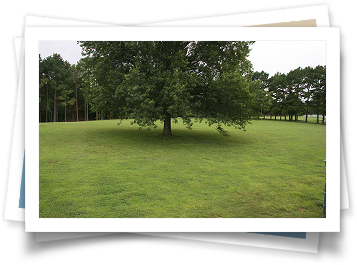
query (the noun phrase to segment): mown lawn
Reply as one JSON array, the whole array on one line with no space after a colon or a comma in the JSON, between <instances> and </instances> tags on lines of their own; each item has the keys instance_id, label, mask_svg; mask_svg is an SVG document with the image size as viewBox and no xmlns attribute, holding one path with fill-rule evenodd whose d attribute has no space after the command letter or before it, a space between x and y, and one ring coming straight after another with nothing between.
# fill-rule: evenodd
<instances>
[{"instance_id":1,"label":"mown lawn","mask_svg":"<svg viewBox=\"0 0 357 265\"><path fill-rule=\"evenodd\" d=\"M164 137L158 136L162 131L162 123L157 130L139 130L136 125L130 125L130 121L123 121L121 125L117 125L118 120L63 123L39 123L40 135L39 157L40 201L40 218L220 218L321 218L324 198L325 168L324 164L326 144L326 126L319 124L265 120L254 120L244 131L228 128L230 136L226 137L222 136L212 127L198 123L193 125L193 130L187 130L180 122L172 125L174 137Z\"/></svg>"}]
</instances>

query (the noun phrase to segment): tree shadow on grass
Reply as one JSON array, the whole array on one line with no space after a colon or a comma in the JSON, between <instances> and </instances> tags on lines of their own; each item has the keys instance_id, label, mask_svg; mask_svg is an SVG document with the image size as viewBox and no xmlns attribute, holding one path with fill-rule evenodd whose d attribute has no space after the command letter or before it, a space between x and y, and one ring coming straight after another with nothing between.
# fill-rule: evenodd
<instances>
[{"instance_id":1,"label":"tree shadow on grass","mask_svg":"<svg viewBox=\"0 0 357 265\"><path fill-rule=\"evenodd\" d=\"M136 127L132 126L131 128L118 126L111 128L98 128L90 133L91 137L106 139L113 143L118 142L139 145L141 144L146 146L149 145L153 147L164 147L162 146L173 147L194 146L198 145L201 147L220 147L243 146L251 144L255 142L254 136L244 132L234 129L230 129L237 131L228 136L222 136L213 128L190 130L183 128L173 129L173 136L167 137L160 135L162 129L140 130Z\"/></svg>"}]
</instances>

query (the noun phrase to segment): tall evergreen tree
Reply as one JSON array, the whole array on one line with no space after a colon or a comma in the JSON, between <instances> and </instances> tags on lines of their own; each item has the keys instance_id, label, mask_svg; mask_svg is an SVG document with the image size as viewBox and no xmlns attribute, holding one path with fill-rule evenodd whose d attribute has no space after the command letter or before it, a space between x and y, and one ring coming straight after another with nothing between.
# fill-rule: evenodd
<instances>
[{"instance_id":1,"label":"tall evergreen tree","mask_svg":"<svg viewBox=\"0 0 357 265\"><path fill-rule=\"evenodd\" d=\"M313 101L313 107L317 115L317 123L319 123L319 115L321 114L323 117L322 123L324 124L324 119L326 112L326 66L323 66L319 65L314 68L313 83L315 89L312 97Z\"/></svg>"},{"instance_id":2,"label":"tall evergreen tree","mask_svg":"<svg viewBox=\"0 0 357 265\"><path fill-rule=\"evenodd\" d=\"M61 56L55 53L51 56L46 57L45 59L41 60L40 65L40 71L42 72L43 80L43 85L46 84L47 91L46 95L49 95L50 91L48 90L52 90L53 98L53 122L58 121L57 116L58 118L58 98L60 92L59 89L64 88L67 81L71 76L70 66L69 62L63 60ZM48 106L48 97L46 101Z\"/></svg>"}]
</instances>

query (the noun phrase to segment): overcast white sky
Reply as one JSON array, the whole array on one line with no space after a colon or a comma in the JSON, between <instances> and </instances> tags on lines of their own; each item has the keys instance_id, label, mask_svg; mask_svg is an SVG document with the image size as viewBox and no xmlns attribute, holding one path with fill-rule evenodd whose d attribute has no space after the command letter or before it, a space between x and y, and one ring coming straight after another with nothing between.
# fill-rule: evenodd
<instances>
[{"instance_id":1,"label":"overcast white sky","mask_svg":"<svg viewBox=\"0 0 357 265\"><path fill-rule=\"evenodd\" d=\"M253 65L254 71L264 71L269 73L269 77L278 72L282 73L286 73L299 67L304 68L308 66L315 67L318 65L326 65L326 41L257 41L252 46L249 58Z\"/></svg>"},{"instance_id":2,"label":"overcast white sky","mask_svg":"<svg viewBox=\"0 0 357 265\"><path fill-rule=\"evenodd\" d=\"M254 71L265 71L271 76L278 72L282 73L286 73L299 67L304 68L308 66L314 67L318 65L326 65L326 41L257 41L251 46L252 48L249 58L253 65ZM54 53L61 54L62 58L72 64L76 64L81 58L81 49L76 41L41 41L39 44L39 52L42 58L52 55Z\"/></svg>"},{"instance_id":3,"label":"overcast white sky","mask_svg":"<svg viewBox=\"0 0 357 265\"><path fill-rule=\"evenodd\" d=\"M81 54L81 48L77 43L77 41L40 41L39 44L39 53L41 56L41 58L45 58L55 53L56 53L60 54L62 58L72 64L76 64L80 59L82 57Z\"/></svg>"}]
</instances>

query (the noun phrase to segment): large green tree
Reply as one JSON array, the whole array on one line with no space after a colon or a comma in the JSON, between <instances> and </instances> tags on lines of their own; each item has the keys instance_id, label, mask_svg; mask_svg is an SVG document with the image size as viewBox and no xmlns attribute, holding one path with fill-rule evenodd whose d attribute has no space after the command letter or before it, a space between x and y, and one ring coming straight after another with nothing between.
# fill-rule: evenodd
<instances>
[{"instance_id":1,"label":"large green tree","mask_svg":"<svg viewBox=\"0 0 357 265\"><path fill-rule=\"evenodd\" d=\"M87 67L93 80L87 89L92 107L103 115L121 118L133 118L133 123L137 123L141 127L155 128L157 120L164 123L163 136L171 136L171 121L180 117L189 129L192 125L194 120L202 122L204 118L209 125L215 125L217 130L221 133L227 133L221 126L224 125L244 129L249 119L249 106L251 98L250 89L252 85L252 79L248 75L252 70L252 66L248 58L251 42L206 42L184 41L120 42L102 42L84 41L80 43Z\"/></svg>"}]
</instances>

